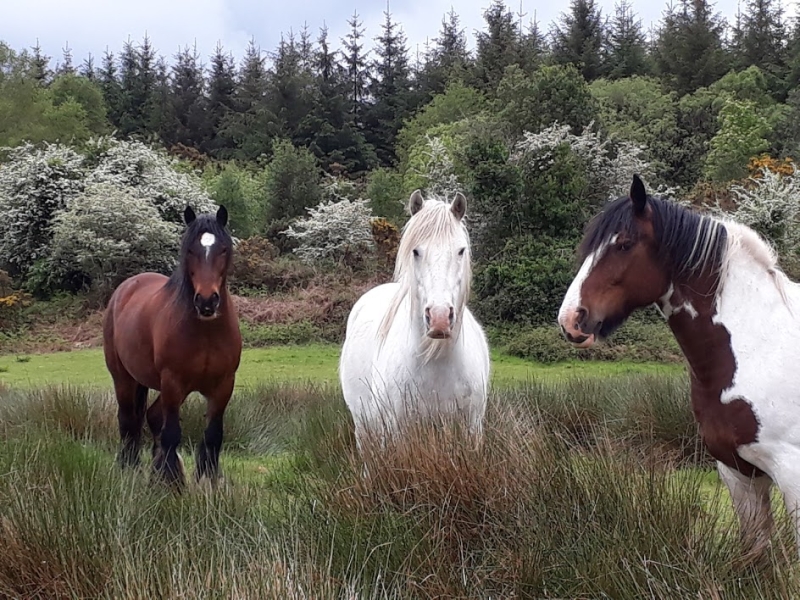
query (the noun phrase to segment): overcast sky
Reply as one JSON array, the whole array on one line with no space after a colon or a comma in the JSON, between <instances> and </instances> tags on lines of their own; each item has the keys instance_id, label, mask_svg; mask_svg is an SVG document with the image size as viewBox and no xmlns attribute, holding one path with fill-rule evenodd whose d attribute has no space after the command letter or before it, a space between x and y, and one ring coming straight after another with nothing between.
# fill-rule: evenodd
<instances>
[{"instance_id":1,"label":"overcast sky","mask_svg":"<svg viewBox=\"0 0 800 600\"><path fill-rule=\"evenodd\" d=\"M328 24L331 39L338 48L340 38L347 32L347 18L356 10L364 23L369 41L379 34L386 3L380 0L47 0L0 0L0 38L17 50L35 45L37 39L46 53L59 61L66 42L72 48L74 64L79 64L90 52L99 58L107 47L116 53L128 37L137 42L148 34L159 54L171 58L180 46L196 44L200 53L206 58L219 41L239 59L251 37L265 50L274 50L283 32L298 31L306 22L315 36L322 25ZM492 0L391 0L390 10L405 32L412 52L437 34L443 15L455 4L472 47L475 30L483 27L482 13ZM569 5L568 0L545 1L523 0L522 8L527 22L534 14L546 30ZM667 2L659 0L634 0L633 4L646 28L659 20ZM719 0L714 7L731 21L736 13L739 0ZM614 0L597 0L605 15L613 13ZM783 0L788 13L794 14L799 0ZM519 0L505 0L515 12L519 11Z\"/></svg>"}]
</instances>

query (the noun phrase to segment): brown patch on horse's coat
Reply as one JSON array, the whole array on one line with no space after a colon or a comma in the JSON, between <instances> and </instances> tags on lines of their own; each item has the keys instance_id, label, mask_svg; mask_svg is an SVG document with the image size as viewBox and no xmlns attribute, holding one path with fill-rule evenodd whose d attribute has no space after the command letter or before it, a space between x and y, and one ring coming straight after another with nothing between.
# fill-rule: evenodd
<instances>
[{"instance_id":1,"label":"brown patch on horse's coat","mask_svg":"<svg viewBox=\"0 0 800 600\"><path fill-rule=\"evenodd\" d=\"M749 477L764 475L762 471L742 458L737 451L738 447L758 441L759 423L747 398L738 397L724 404L721 399L722 392L732 386L736 370L736 361L732 350L730 332L721 324L715 324L712 319L715 312L713 294L694 294L684 290L698 313L696 318L684 311L673 314L669 319L669 323L690 365L692 410L700 426L701 436L711 455L717 460Z\"/></svg>"}]
</instances>

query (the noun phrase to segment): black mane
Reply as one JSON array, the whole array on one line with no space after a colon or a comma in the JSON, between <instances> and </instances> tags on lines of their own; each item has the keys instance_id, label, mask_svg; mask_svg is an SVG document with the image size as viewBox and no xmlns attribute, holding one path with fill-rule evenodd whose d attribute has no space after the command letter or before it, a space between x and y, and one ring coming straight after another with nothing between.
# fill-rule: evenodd
<instances>
[{"instance_id":1,"label":"black mane","mask_svg":"<svg viewBox=\"0 0 800 600\"><path fill-rule=\"evenodd\" d=\"M231 236L218 222L214 214L204 214L199 216L188 225L182 236L178 263L166 285L176 293L176 300L188 307L193 307L194 297L194 288L190 277L185 267L187 255L192 245L196 243L204 233L212 233L218 241L227 248L231 248L233 244ZM229 251L228 256L228 267L230 266L231 256Z\"/></svg>"},{"instance_id":2,"label":"black mane","mask_svg":"<svg viewBox=\"0 0 800 600\"><path fill-rule=\"evenodd\" d=\"M727 232L722 222L700 214L673 202L654 197L647 196L647 205L650 209L655 239L658 245L661 260L672 269L676 276L699 269L714 272L719 269L726 247ZM578 252L581 263L617 233L622 233L634 240L639 236L632 201L627 197L620 197L610 203L588 223Z\"/></svg>"}]
</instances>

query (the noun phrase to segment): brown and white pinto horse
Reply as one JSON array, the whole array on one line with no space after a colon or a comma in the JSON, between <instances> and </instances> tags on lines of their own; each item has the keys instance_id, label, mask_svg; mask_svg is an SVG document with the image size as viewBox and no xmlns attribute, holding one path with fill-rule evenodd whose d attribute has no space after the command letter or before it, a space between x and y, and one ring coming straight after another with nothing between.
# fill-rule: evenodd
<instances>
[{"instance_id":1,"label":"brown and white pinto horse","mask_svg":"<svg viewBox=\"0 0 800 600\"><path fill-rule=\"evenodd\" d=\"M227 289L227 273L231 264L233 243L226 230L227 210L221 206L216 214L196 216L188 206L183 215L188 226L183 236L179 264L171 277L153 273L139 274L123 282L112 295L104 317L104 350L106 363L113 379L118 406L118 418L121 442L118 460L125 467L138 465L144 416L154 437L153 468L156 474L179 487L186 481L178 451L181 436L180 408L188 394L196 390L207 398L206 429L197 450L196 478L206 476L215 482L219 472L218 462L223 436L223 415L233 391L235 376L240 360L242 344L236 309ZM149 388L161 393L148 410L147 403Z\"/></svg>"},{"instance_id":2,"label":"brown and white pinto horse","mask_svg":"<svg viewBox=\"0 0 800 600\"><path fill-rule=\"evenodd\" d=\"M779 270L774 252L753 230L731 221L700 215L676 204L648 196L641 180L635 176L629 196L612 202L589 223L579 253L583 264L566 294L557 318L564 334L575 346L588 347L598 338L609 336L635 309L654 304L661 309L688 362L691 385L691 402L705 445L717 461L719 474L727 486L740 520L744 541L755 550L761 550L769 539L772 522L769 490L773 482L779 487L800 531L800 350L796 340L800 324L800 288Z\"/></svg>"}]
</instances>

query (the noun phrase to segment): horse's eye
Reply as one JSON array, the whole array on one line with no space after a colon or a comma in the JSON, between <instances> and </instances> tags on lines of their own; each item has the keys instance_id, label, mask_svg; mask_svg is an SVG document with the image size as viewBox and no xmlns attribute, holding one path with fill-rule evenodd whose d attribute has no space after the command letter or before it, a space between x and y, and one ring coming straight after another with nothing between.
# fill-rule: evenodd
<instances>
[{"instance_id":1,"label":"horse's eye","mask_svg":"<svg viewBox=\"0 0 800 600\"><path fill-rule=\"evenodd\" d=\"M623 241L619 243L617 247L620 251L625 252L629 251L632 247L634 243L630 240L623 240Z\"/></svg>"},{"instance_id":2,"label":"horse's eye","mask_svg":"<svg viewBox=\"0 0 800 600\"><path fill-rule=\"evenodd\" d=\"M461 248L458 252L458 256L464 256L464 255L466 248Z\"/></svg>"},{"instance_id":3,"label":"horse's eye","mask_svg":"<svg viewBox=\"0 0 800 600\"><path fill-rule=\"evenodd\" d=\"M419 250L415 248L414 250L413 248L413 255L415 258L419 258L420 254Z\"/></svg>"}]
</instances>

